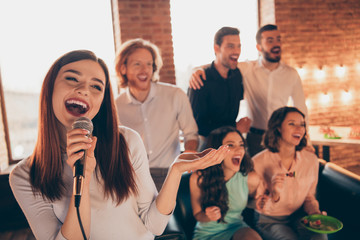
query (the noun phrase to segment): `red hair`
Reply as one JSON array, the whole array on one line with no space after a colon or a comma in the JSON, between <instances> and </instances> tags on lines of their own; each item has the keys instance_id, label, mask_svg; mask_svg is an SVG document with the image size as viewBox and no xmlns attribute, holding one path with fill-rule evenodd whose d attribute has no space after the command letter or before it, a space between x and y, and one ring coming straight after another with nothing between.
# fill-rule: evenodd
<instances>
[{"instance_id":1,"label":"red hair","mask_svg":"<svg viewBox=\"0 0 360 240\"><path fill-rule=\"evenodd\" d=\"M67 53L55 61L45 77L40 95L40 104L38 132L38 136L34 151L30 158L30 180L34 193L39 192L43 197L53 201L59 199L63 196L65 188L63 177L63 173L64 163L61 155L65 153L65 149L61 149L59 132L61 124L55 117L52 105L52 96L54 88L54 83L59 71L63 66L73 62L84 60L92 60L100 64L105 74L106 80L104 98L99 111L92 121L94 126L93 135L98 138L95 154L100 175L97 179L101 177L104 181L104 190L106 196L110 196L119 204L124 200L132 193L137 194L137 187L135 181L134 171L130 162L128 149L126 141L123 135L119 132L117 115L109 77L109 73L106 65L102 59L96 57L96 55L90 51L84 50L78 50Z\"/></svg>"}]
</instances>

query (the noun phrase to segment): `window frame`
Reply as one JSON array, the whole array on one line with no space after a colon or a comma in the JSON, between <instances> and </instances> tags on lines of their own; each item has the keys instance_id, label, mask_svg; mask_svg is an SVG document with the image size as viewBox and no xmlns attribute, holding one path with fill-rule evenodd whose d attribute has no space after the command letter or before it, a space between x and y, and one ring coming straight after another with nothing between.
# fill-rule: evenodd
<instances>
[{"instance_id":1,"label":"window frame","mask_svg":"<svg viewBox=\"0 0 360 240\"><path fill-rule=\"evenodd\" d=\"M10 141L8 125L6 112L5 105L5 100L3 87L2 82L1 67L0 70L0 99L1 105L2 121L4 129L5 140L8 156L8 162L9 166L18 162L20 160L14 160L12 157L11 149L10 145Z\"/></svg>"}]
</instances>

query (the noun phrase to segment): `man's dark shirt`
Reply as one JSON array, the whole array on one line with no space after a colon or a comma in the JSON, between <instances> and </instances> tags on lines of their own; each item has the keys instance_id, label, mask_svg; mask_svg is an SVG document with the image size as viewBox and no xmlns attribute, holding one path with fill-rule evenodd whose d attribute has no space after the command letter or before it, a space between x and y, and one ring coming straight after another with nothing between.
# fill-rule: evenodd
<instances>
[{"instance_id":1,"label":"man's dark shirt","mask_svg":"<svg viewBox=\"0 0 360 240\"><path fill-rule=\"evenodd\" d=\"M240 101L243 97L244 90L243 89L243 85L242 76L238 68L234 70L229 70L228 74L228 78L224 79L215 68L213 61L212 64L205 68L206 80L202 82L205 84L198 90L188 89L188 94L193 111L194 117L197 123L199 130L199 135L207 137L211 131L217 128L228 125L236 127L236 119L238 114Z\"/></svg>"}]
</instances>

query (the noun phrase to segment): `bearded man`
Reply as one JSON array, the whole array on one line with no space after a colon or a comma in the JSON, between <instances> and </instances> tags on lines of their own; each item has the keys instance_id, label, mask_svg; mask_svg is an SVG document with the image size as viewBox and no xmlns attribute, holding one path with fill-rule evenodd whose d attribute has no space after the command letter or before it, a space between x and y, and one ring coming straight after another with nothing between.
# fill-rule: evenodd
<instances>
[{"instance_id":1,"label":"bearded man","mask_svg":"<svg viewBox=\"0 0 360 240\"><path fill-rule=\"evenodd\" d=\"M288 104L289 98L291 98L295 107L296 107L305 114L307 124L308 122L308 115L302 83L299 75L294 68L281 62L281 39L280 32L276 25L268 24L260 28L256 34L257 48L259 52L259 59L254 61L239 62L238 67L243 77L244 93L248 107L249 117L251 121L250 127L246 137L249 153L252 156L264 149L261 144L262 137L267 127L267 123L273 111ZM192 75L190 82L190 87L194 89L200 89L203 85L202 79L207 79L202 69L197 69ZM241 131L244 133L247 131Z\"/></svg>"}]
</instances>

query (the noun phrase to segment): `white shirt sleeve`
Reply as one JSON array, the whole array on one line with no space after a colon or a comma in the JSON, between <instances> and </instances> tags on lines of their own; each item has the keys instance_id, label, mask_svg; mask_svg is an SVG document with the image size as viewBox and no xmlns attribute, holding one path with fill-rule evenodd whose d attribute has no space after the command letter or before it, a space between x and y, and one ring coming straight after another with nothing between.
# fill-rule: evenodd
<instances>
[{"instance_id":1,"label":"white shirt sleeve","mask_svg":"<svg viewBox=\"0 0 360 240\"><path fill-rule=\"evenodd\" d=\"M38 194L34 194L31 187L30 182L29 176L30 170L28 166L28 159L24 159L14 168L10 175L9 179L11 188L16 199L25 215L35 237L40 240L57 239L65 240L60 231L62 223L56 216L52 204L48 200L44 200L42 196Z\"/></svg>"},{"instance_id":2,"label":"white shirt sleeve","mask_svg":"<svg viewBox=\"0 0 360 240\"><path fill-rule=\"evenodd\" d=\"M177 117L179 125L180 130L183 132L184 140L185 142L191 140L198 140L198 128L195 120L193 116L193 112L191 107L190 102L187 96L181 89L177 89L176 92L176 101L174 101L177 106L173 106L178 108L178 115Z\"/></svg>"},{"instance_id":3,"label":"white shirt sleeve","mask_svg":"<svg viewBox=\"0 0 360 240\"><path fill-rule=\"evenodd\" d=\"M171 215L164 215L159 212L156 206L156 198L158 194L154 183L152 179L150 174L149 165L147 157L145 148L140 136L138 133L128 128L122 127L126 140L127 138L128 145L130 152L130 158L135 172L138 191L137 201L139 216L147 229L155 235L160 235L164 230L169 220Z\"/></svg>"}]
</instances>

